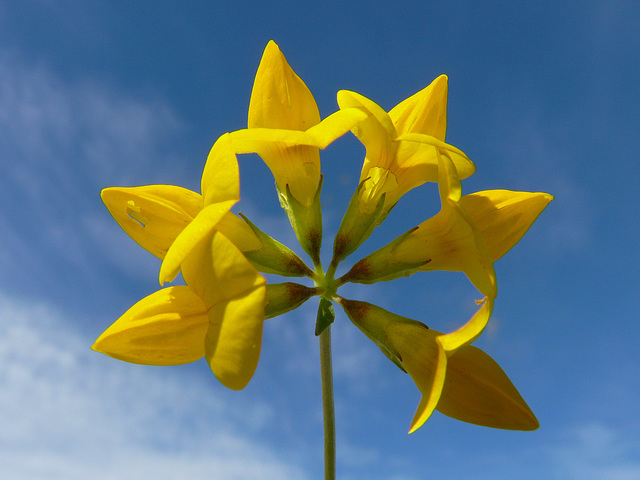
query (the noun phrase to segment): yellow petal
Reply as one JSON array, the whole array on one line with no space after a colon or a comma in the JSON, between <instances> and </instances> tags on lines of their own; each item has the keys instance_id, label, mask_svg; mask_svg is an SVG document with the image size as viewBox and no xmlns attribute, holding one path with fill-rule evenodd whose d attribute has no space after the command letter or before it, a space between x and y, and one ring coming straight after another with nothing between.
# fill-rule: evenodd
<instances>
[{"instance_id":1,"label":"yellow petal","mask_svg":"<svg viewBox=\"0 0 640 480\"><path fill-rule=\"evenodd\" d=\"M177 275L184 260L196 246L204 240L213 230L222 217L228 212L235 202L234 200L209 205L199 212L195 219L189 223L179 235L171 246L165 257L160 269L159 278L161 285L166 281L172 281Z\"/></svg>"},{"instance_id":2,"label":"yellow petal","mask_svg":"<svg viewBox=\"0 0 640 480\"><path fill-rule=\"evenodd\" d=\"M290 67L281 51L274 41L270 41L266 47L257 72L251 96L248 119L248 128L259 127L298 130L305 130L320 122L320 117L317 105L309 89Z\"/></svg>"},{"instance_id":3,"label":"yellow petal","mask_svg":"<svg viewBox=\"0 0 640 480\"><path fill-rule=\"evenodd\" d=\"M506 253L520 240L554 196L544 193L518 192L506 190L488 190L464 196L461 200L461 204L471 217L484 238L488 253L493 263Z\"/></svg>"},{"instance_id":4,"label":"yellow petal","mask_svg":"<svg viewBox=\"0 0 640 480\"><path fill-rule=\"evenodd\" d=\"M430 271L439 270L464 272L483 295L493 297L497 296L497 287L494 268L487 252L483 237L471 218L460 204L461 192L461 185L452 161L445 155L437 154L439 161L439 185L442 207L440 212L405 234L356 263L350 272L345 275L344 280L363 283L370 283L389 280L421 271Z\"/></svg>"},{"instance_id":5,"label":"yellow petal","mask_svg":"<svg viewBox=\"0 0 640 480\"><path fill-rule=\"evenodd\" d=\"M440 335L437 339L438 342L446 352L450 354L460 348L473 342L482 332L488 323L492 313L494 301L494 297L486 297L483 301L481 306L471 319L461 327L453 332L444 335Z\"/></svg>"},{"instance_id":6,"label":"yellow petal","mask_svg":"<svg viewBox=\"0 0 640 480\"><path fill-rule=\"evenodd\" d=\"M221 232L213 231L206 235L191 251L182 264L183 276L186 282L203 300L207 308L243 294L248 291L265 284L265 280L231 241L226 238Z\"/></svg>"},{"instance_id":7,"label":"yellow petal","mask_svg":"<svg viewBox=\"0 0 640 480\"><path fill-rule=\"evenodd\" d=\"M256 129L240 130L231 133L233 145L237 153L257 153L269 167L280 191L285 192L288 185L294 197L304 206L310 206L315 198L320 179L320 160L319 151L316 146L309 146L316 143L316 139L306 133L292 130L285 130L254 128Z\"/></svg>"},{"instance_id":8,"label":"yellow petal","mask_svg":"<svg viewBox=\"0 0 640 480\"><path fill-rule=\"evenodd\" d=\"M441 413L462 421L488 427L515 430L534 430L540 426L535 416L505 373L491 357L476 347L466 345L449 358L447 373L442 392L437 408Z\"/></svg>"},{"instance_id":9,"label":"yellow petal","mask_svg":"<svg viewBox=\"0 0 640 480\"><path fill-rule=\"evenodd\" d=\"M240 199L239 190L239 169L237 160L230 136L228 133L221 136L214 144L208 156L203 172L201 182L201 188L204 199L204 206L225 201L232 200L238 201Z\"/></svg>"},{"instance_id":10,"label":"yellow petal","mask_svg":"<svg viewBox=\"0 0 640 480\"><path fill-rule=\"evenodd\" d=\"M399 134L410 133L420 133L433 136L444 142L447 123L447 94L448 88L446 75L440 75L430 85L403 101L391 110L389 114Z\"/></svg>"},{"instance_id":11,"label":"yellow petal","mask_svg":"<svg viewBox=\"0 0 640 480\"><path fill-rule=\"evenodd\" d=\"M475 171L475 166L462 151L444 142L444 131L446 127L446 76L434 82L431 89L426 89L403 102L394 109L394 118L374 102L359 94L349 91L338 91L338 102L341 109L354 108L368 113L369 118L358 123L351 129L366 148L366 154L359 182L367 181L361 193L362 212L366 214L373 210L382 192L386 193L383 216L396 204L400 197L410 190L429 181L438 181L438 163L437 152L441 152L451 158L459 173L460 178L466 178ZM387 171L385 175L376 174L378 178L385 181L376 181L371 177L376 168ZM441 113L433 113L439 109L443 109ZM397 121L399 130L394 126Z\"/></svg>"},{"instance_id":12,"label":"yellow petal","mask_svg":"<svg viewBox=\"0 0 640 480\"><path fill-rule=\"evenodd\" d=\"M404 344L402 348L398 347L402 357L402 364L413 379L421 393L422 397L412 420L408 433L413 433L424 424L434 411L440 399L447 372L447 357L445 352L434 340L436 332L424 329L426 333L422 334L423 339L411 339Z\"/></svg>"},{"instance_id":13,"label":"yellow petal","mask_svg":"<svg viewBox=\"0 0 640 480\"><path fill-rule=\"evenodd\" d=\"M418 165L425 162L420 158L426 155L433 158L433 152L437 151L446 156L451 160L456 168L457 174L459 179L465 179L472 175L475 171L475 166L465 153L456 147L441 140L433 136L416 133L408 133L397 136L396 142L400 144L399 149L399 153L402 162L407 164L407 168L415 163ZM429 177L427 181L437 181L437 176ZM431 160L425 163L431 164Z\"/></svg>"},{"instance_id":14,"label":"yellow petal","mask_svg":"<svg viewBox=\"0 0 640 480\"><path fill-rule=\"evenodd\" d=\"M232 212L227 212L220 220L215 228L225 235L241 252L246 252L258 250L263 246L260 240L249 225L242 219Z\"/></svg>"},{"instance_id":15,"label":"yellow petal","mask_svg":"<svg viewBox=\"0 0 640 480\"><path fill-rule=\"evenodd\" d=\"M436 340L440 333L430 329L420 322L400 316L368 303L341 298L339 302L352 322L369 338L378 345L384 354L403 370L409 374L422 394L422 398L412 420L409 433L413 432L426 422L438 403L445 380L447 367L447 354Z\"/></svg>"},{"instance_id":16,"label":"yellow petal","mask_svg":"<svg viewBox=\"0 0 640 480\"><path fill-rule=\"evenodd\" d=\"M174 365L194 362L205 355L204 341L208 326L207 311L201 299L190 289L184 286L164 288L144 298L133 306L113 324L97 339L92 348L115 358L132 363L155 365Z\"/></svg>"},{"instance_id":17,"label":"yellow petal","mask_svg":"<svg viewBox=\"0 0 640 480\"><path fill-rule=\"evenodd\" d=\"M484 243L484 239L471 218L460 204L461 194L461 185L456 168L451 159L446 155L438 153L439 165L439 186L442 208L437 215L421 224L416 232L412 235L427 242L429 263L419 269L420 271L442 270L461 271L465 273L474 285L484 295L495 298L497 291L495 272Z\"/></svg>"},{"instance_id":18,"label":"yellow petal","mask_svg":"<svg viewBox=\"0 0 640 480\"><path fill-rule=\"evenodd\" d=\"M259 358L265 305L265 280L234 245L221 232L214 232L196 246L183 263L183 275L186 282L203 300L208 310L209 327L206 334L205 349L206 357L213 372L224 385L233 389L244 388L254 373Z\"/></svg>"},{"instance_id":19,"label":"yellow petal","mask_svg":"<svg viewBox=\"0 0 640 480\"><path fill-rule=\"evenodd\" d=\"M212 371L219 381L227 387L236 390L243 389L251 379L256 369L260 355L265 306L265 286L261 285L225 302L215 305L209 312L209 328L207 332L205 347L206 357Z\"/></svg>"},{"instance_id":20,"label":"yellow petal","mask_svg":"<svg viewBox=\"0 0 640 480\"><path fill-rule=\"evenodd\" d=\"M366 148L366 156L360 178L360 182L367 178L369 170L374 167L390 169L395 156L396 146L393 142L397 135L393 124L386 111L374 102L355 92L343 90L338 92L337 99L341 110L352 108L361 109L369 115L367 119L357 124L352 131Z\"/></svg>"},{"instance_id":21,"label":"yellow petal","mask_svg":"<svg viewBox=\"0 0 640 480\"><path fill-rule=\"evenodd\" d=\"M113 217L128 235L141 246L156 256L162 259L175 239L190 221L195 217L202 207L202 197L195 192L180 187L169 185L152 185L137 187L113 187L104 189L101 193L101 197Z\"/></svg>"},{"instance_id":22,"label":"yellow petal","mask_svg":"<svg viewBox=\"0 0 640 480\"><path fill-rule=\"evenodd\" d=\"M324 119L318 124L305 131L307 135L314 139L314 145L321 149L325 148L334 141L368 118L368 114L366 110L359 108L345 108L333 113Z\"/></svg>"}]
</instances>

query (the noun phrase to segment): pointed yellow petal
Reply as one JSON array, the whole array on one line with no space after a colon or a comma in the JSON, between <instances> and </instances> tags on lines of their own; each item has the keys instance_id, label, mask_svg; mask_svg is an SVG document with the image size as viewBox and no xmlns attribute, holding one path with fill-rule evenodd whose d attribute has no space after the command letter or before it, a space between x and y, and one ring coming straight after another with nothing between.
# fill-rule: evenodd
<instances>
[{"instance_id":1,"label":"pointed yellow petal","mask_svg":"<svg viewBox=\"0 0 640 480\"><path fill-rule=\"evenodd\" d=\"M376 103L364 96L355 92L346 90L342 90L337 93L337 101L340 109L356 108L369 112L369 114L384 131L389 138L394 139L397 135L396 130L388 113ZM366 127L370 127L368 123Z\"/></svg>"},{"instance_id":2,"label":"pointed yellow petal","mask_svg":"<svg viewBox=\"0 0 640 480\"><path fill-rule=\"evenodd\" d=\"M398 366L409 374L422 394L422 398L414 415L409 432L413 432L423 425L432 413L438 403L446 375L447 365L447 354L436 340L440 333L430 329L420 322L397 315L369 303L340 298L339 302L352 322L381 349L384 354Z\"/></svg>"},{"instance_id":3,"label":"pointed yellow petal","mask_svg":"<svg viewBox=\"0 0 640 480\"><path fill-rule=\"evenodd\" d=\"M412 420L408 433L413 433L424 424L431 415L439 402L445 380L447 373L447 356L443 349L438 347L436 342L423 342L419 345L420 351L413 361L410 356L403 356L403 364L423 395Z\"/></svg>"},{"instance_id":4,"label":"pointed yellow petal","mask_svg":"<svg viewBox=\"0 0 640 480\"><path fill-rule=\"evenodd\" d=\"M461 204L471 217L484 238L491 261L495 262L511 249L522 237L554 196L544 193L518 192L506 190L489 190L464 196L461 200Z\"/></svg>"},{"instance_id":5,"label":"pointed yellow petal","mask_svg":"<svg viewBox=\"0 0 640 480\"><path fill-rule=\"evenodd\" d=\"M233 146L231 142L231 137L228 133L221 136L214 144L209 154L203 171L201 183L201 188L204 199L204 206L225 201L232 200L238 201L240 199L239 190L239 169L237 160Z\"/></svg>"},{"instance_id":6,"label":"pointed yellow petal","mask_svg":"<svg viewBox=\"0 0 640 480\"><path fill-rule=\"evenodd\" d=\"M488 427L515 430L534 430L540 426L535 416L500 366L488 355L478 348L471 346L464 346L449 358L447 374L442 393L437 408L441 413L462 421Z\"/></svg>"},{"instance_id":7,"label":"pointed yellow petal","mask_svg":"<svg viewBox=\"0 0 640 480\"><path fill-rule=\"evenodd\" d=\"M206 357L213 372L224 385L233 389L244 388L254 373L259 358L265 305L265 280L234 245L221 232L214 232L195 247L183 264L183 275L187 283L203 300L209 312L209 326L206 336L205 349Z\"/></svg>"},{"instance_id":8,"label":"pointed yellow petal","mask_svg":"<svg viewBox=\"0 0 640 480\"><path fill-rule=\"evenodd\" d=\"M481 306L471 319L463 326L451 333L439 336L437 340L444 350L449 353L454 352L458 349L473 342L482 332L488 323L492 313L494 301L493 297L486 297Z\"/></svg>"},{"instance_id":9,"label":"pointed yellow petal","mask_svg":"<svg viewBox=\"0 0 640 480\"><path fill-rule=\"evenodd\" d=\"M213 230L222 217L226 214L235 203L234 199L225 202L209 205L202 210L191 223L189 223L179 235L171 246L165 257L160 269L159 279L161 286L166 281L172 281L177 275L184 260L196 246L206 238Z\"/></svg>"},{"instance_id":10,"label":"pointed yellow petal","mask_svg":"<svg viewBox=\"0 0 640 480\"><path fill-rule=\"evenodd\" d=\"M249 128L259 127L298 130L306 130L321 121L317 105L310 91L304 83L291 68L276 43L270 40L264 52L255 79L249 107L248 124Z\"/></svg>"},{"instance_id":11,"label":"pointed yellow petal","mask_svg":"<svg viewBox=\"0 0 640 480\"><path fill-rule=\"evenodd\" d=\"M448 88L446 75L440 75L430 85L403 101L391 110L389 114L399 134L410 133L420 133L433 136L444 142L447 123L447 94Z\"/></svg>"},{"instance_id":12,"label":"pointed yellow petal","mask_svg":"<svg viewBox=\"0 0 640 480\"><path fill-rule=\"evenodd\" d=\"M101 193L102 199L113 217L128 235L141 246L156 256L162 259L175 239L190 221L195 217L202 207L202 197L195 192L180 187L168 185L152 185L137 187L113 187L104 189Z\"/></svg>"},{"instance_id":13,"label":"pointed yellow petal","mask_svg":"<svg viewBox=\"0 0 640 480\"><path fill-rule=\"evenodd\" d=\"M215 305L209 312L209 329L206 336L205 351L211 370L221 383L231 389L238 390L243 389L251 379L256 369L260 355L265 306L265 286L261 285L225 302Z\"/></svg>"},{"instance_id":14,"label":"pointed yellow petal","mask_svg":"<svg viewBox=\"0 0 640 480\"><path fill-rule=\"evenodd\" d=\"M174 365L194 362L205 355L205 345L204 341L208 326L207 311L201 299L190 289L184 286L164 288L144 298L133 306L113 324L97 339L92 348L115 358L132 363L155 365Z\"/></svg>"}]
</instances>

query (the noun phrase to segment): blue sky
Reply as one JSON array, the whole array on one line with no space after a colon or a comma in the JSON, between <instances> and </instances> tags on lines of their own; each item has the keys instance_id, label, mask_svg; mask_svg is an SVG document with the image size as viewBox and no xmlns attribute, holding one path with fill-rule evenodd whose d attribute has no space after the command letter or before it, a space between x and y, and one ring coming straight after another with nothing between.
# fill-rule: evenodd
<instances>
[{"instance_id":1,"label":"blue sky","mask_svg":"<svg viewBox=\"0 0 640 480\"><path fill-rule=\"evenodd\" d=\"M323 117L335 111L337 90L353 89L389 109L445 72L449 77L448 141L469 154L478 171L463 183L464 193L496 188L550 192L556 197L524 239L496 265L500 293L489 328L477 344L500 362L538 417L541 429L528 433L498 431L457 422L437 413L414 435L405 434L420 395L408 376L401 373L339 311L334 328L334 347L339 479L412 480L427 478L640 479L640 395L637 306L640 229L638 108L640 104L639 37L640 6L635 1L537 2L463 2L328 2L312 7L303 2L156 2L43 1L0 2L0 283L0 476L16 480L43 479L174 478L240 480L257 478L314 480L322 478L322 428L317 343L313 334L316 302L266 323L261 363L251 384L241 392L228 391L217 382L204 362L169 368L130 365L90 351L92 341L134 302L157 289L159 261L133 243L118 227L100 201L99 191L106 186L163 183L198 189L205 156L220 133L245 127L251 86L264 46L273 38L313 92ZM350 286L344 293L445 330L469 318L477 294L461 274L433 272L374 286ZM325 255L356 183L364 151L349 134L323 152ZM296 242L278 205L270 172L256 156L241 157L242 211L266 231L293 248ZM365 254L437 212L439 205L435 184L407 194L362 249Z\"/></svg>"}]
</instances>

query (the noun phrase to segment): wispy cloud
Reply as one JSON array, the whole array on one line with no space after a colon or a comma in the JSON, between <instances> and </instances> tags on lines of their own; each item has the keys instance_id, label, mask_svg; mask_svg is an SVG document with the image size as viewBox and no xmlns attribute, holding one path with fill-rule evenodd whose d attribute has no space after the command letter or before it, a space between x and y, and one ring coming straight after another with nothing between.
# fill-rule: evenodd
<instances>
[{"instance_id":1,"label":"wispy cloud","mask_svg":"<svg viewBox=\"0 0 640 480\"><path fill-rule=\"evenodd\" d=\"M15 291L32 291L36 294L61 294L55 287L64 284L70 296L76 290L81 296L85 288L99 290L102 281L96 273L96 263L107 257L111 265L133 276L152 272L151 264L143 254L138 261L126 254L133 246L123 233L120 240L109 233L119 231L100 202L99 193L104 186L161 183L169 183L165 177L170 172L175 184L194 183L199 179L197 169L187 178L180 162L176 162L171 143L185 128L184 124L165 102L141 100L115 90L96 79L87 78L63 79L44 63L28 59L16 51L0 49L0 199L4 207L0 212L4 250L0 256L0 284ZM105 222L111 224L111 230L104 228Z\"/></svg>"},{"instance_id":2,"label":"wispy cloud","mask_svg":"<svg viewBox=\"0 0 640 480\"><path fill-rule=\"evenodd\" d=\"M640 444L636 435L630 436L624 433L617 428L601 422L593 422L574 426L565 433L550 450L550 454L556 473L555 478L569 479L618 480L632 480L640 478Z\"/></svg>"},{"instance_id":3,"label":"wispy cloud","mask_svg":"<svg viewBox=\"0 0 640 480\"><path fill-rule=\"evenodd\" d=\"M261 408L244 405L240 402L229 405L192 377L169 369L139 368L102 357L88 349L91 340L70 329L59 313L46 304L26 305L0 294L0 408L0 472L3 477L18 480L36 479L185 478L253 479L257 478L302 479L307 478L290 458L283 459L255 435Z\"/></svg>"}]
</instances>

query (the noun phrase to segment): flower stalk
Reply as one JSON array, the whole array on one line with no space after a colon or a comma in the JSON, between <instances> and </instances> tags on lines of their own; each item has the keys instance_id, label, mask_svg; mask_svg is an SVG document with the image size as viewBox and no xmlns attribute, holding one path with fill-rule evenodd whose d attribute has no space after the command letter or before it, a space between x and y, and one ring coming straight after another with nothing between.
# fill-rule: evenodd
<instances>
[{"instance_id":1,"label":"flower stalk","mask_svg":"<svg viewBox=\"0 0 640 480\"><path fill-rule=\"evenodd\" d=\"M333 392L332 358L331 341L331 327L329 324L322 332L319 337L320 350L321 384L323 411L324 443L324 458L325 480L335 480L336 476L336 455L335 414Z\"/></svg>"}]
</instances>

